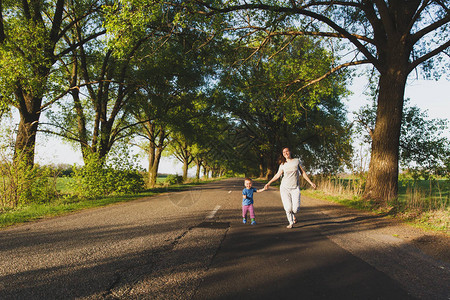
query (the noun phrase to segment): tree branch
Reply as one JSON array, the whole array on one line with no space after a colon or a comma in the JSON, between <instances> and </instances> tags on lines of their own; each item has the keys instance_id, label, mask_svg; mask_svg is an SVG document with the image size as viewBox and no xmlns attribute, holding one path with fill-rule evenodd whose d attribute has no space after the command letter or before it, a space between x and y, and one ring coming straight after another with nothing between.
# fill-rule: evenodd
<instances>
[{"instance_id":1,"label":"tree branch","mask_svg":"<svg viewBox=\"0 0 450 300\"><path fill-rule=\"evenodd\" d=\"M48 107L50 106L57 101L69 93L71 90L79 88L77 87L73 87L63 92L59 95L50 101L46 103L40 107L40 113Z\"/></svg>"},{"instance_id":2,"label":"tree branch","mask_svg":"<svg viewBox=\"0 0 450 300\"><path fill-rule=\"evenodd\" d=\"M89 145L84 141L77 137L76 133L73 132L60 125L49 123L38 123L41 125L47 125L55 127L61 129L63 133L56 132L49 129L38 129L39 132L42 132L52 134L69 139L70 140L78 142L88 147Z\"/></svg>"},{"instance_id":3,"label":"tree branch","mask_svg":"<svg viewBox=\"0 0 450 300\"><path fill-rule=\"evenodd\" d=\"M66 34L66 32L70 30L73 26L77 25L80 21L92 14L100 10L101 8L101 6L97 6L99 7L94 7L93 9L89 10L84 14L74 19L69 23L60 31L59 36L55 39L58 40L62 37L62 36Z\"/></svg>"},{"instance_id":4,"label":"tree branch","mask_svg":"<svg viewBox=\"0 0 450 300\"><path fill-rule=\"evenodd\" d=\"M339 33L327 32L317 32L297 31L285 31L283 32L274 32L269 35L272 36L288 35L293 36L305 36L303 35L310 36L333 37L340 38L346 38L345 36ZM360 40L367 42L371 44L375 44L374 40L365 36L357 35L358 34L353 34L351 35ZM256 27L251 27L254 28L258 28Z\"/></svg>"},{"instance_id":5,"label":"tree branch","mask_svg":"<svg viewBox=\"0 0 450 300\"><path fill-rule=\"evenodd\" d=\"M396 29L391 17L391 15L386 3L384 0L375 0L374 2L378 9L378 11L381 17L381 21L384 25L384 28L387 29L387 32L394 32Z\"/></svg>"},{"instance_id":6,"label":"tree branch","mask_svg":"<svg viewBox=\"0 0 450 300\"><path fill-rule=\"evenodd\" d=\"M432 51L421 57L420 57L411 63L409 67L408 73L415 69L418 65L424 62L434 56L442 52L449 47L450 47L450 40L447 41L447 42L440 46L436 48Z\"/></svg>"},{"instance_id":7,"label":"tree branch","mask_svg":"<svg viewBox=\"0 0 450 300\"><path fill-rule=\"evenodd\" d=\"M58 0L56 4L54 16L50 33L50 40L54 43L58 42L57 41L58 33L60 29L62 21L62 17L64 10L64 0Z\"/></svg>"},{"instance_id":8,"label":"tree branch","mask_svg":"<svg viewBox=\"0 0 450 300\"><path fill-rule=\"evenodd\" d=\"M24 11L24 15L26 19L30 20L31 18L31 17L28 1L26 0L22 0L22 6Z\"/></svg>"},{"instance_id":9,"label":"tree branch","mask_svg":"<svg viewBox=\"0 0 450 300\"><path fill-rule=\"evenodd\" d=\"M147 122L151 120L143 120L145 121L140 121L132 124L128 124L128 125L116 130L113 130L115 131L111 133L111 139L112 141L116 141L117 140L116 137L117 136L122 132L125 130L138 125Z\"/></svg>"},{"instance_id":10,"label":"tree branch","mask_svg":"<svg viewBox=\"0 0 450 300\"><path fill-rule=\"evenodd\" d=\"M360 61L355 61L342 64L333 68L329 71L323 75L317 78L310 81L305 85L301 87L296 91L291 94L285 101L286 103L294 94L299 92L313 84L319 82L339 70L346 67L351 66L364 64L371 63L369 60L362 60ZM289 86L296 83L300 82L302 80L297 80L287 85Z\"/></svg>"},{"instance_id":11,"label":"tree branch","mask_svg":"<svg viewBox=\"0 0 450 300\"><path fill-rule=\"evenodd\" d=\"M329 26L351 42L356 48L363 53L366 57L377 69L382 68L378 61L363 44L362 45L356 37L327 17L318 13L301 8L284 7L261 4L249 4L235 5L223 8L219 8L213 7L209 4L200 0L196 0L197 3L211 10L210 14L206 11L205 15L211 15L217 13L227 13L235 11L239 11L252 9L259 10L283 13L297 14L307 16L319 21ZM340 1L340 4L350 6L360 7L360 5ZM333 3L331 0L329 4Z\"/></svg>"},{"instance_id":12,"label":"tree branch","mask_svg":"<svg viewBox=\"0 0 450 300\"><path fill-rule=\"evenodd\" d=\"M411 28L412 29L415 22L419 19L421 14L425 9L429 3L428 1L423 1L422 4L415 13L413 17L412 16L411 21L408 27L408 31L411 32Z\"/></svg>"},{"instance_id":13,"label":"tree branch","mask_svg":"<svg viewBox=\"0 0 450 300\"><path fill-rule=\"evenodd\" d=\"M79 47L79 46L84 44L91 40L92 40L106 33L108 31L104 30L99 32L98 32L76 43L72 45L68 48L58 54L57 57L60 57L65 55Z\"/></svg>"},{"instance_id":14,"label":"tree branch","mask_svg":"<svg viewBox=\"0 0 450 300\"><path fill-rule=\"evenodd\" d=\"M411 36L411 40L413 43L414 44L421 38L427 34L438 28L443 25L449 22L450 22L450 14L447 14L446 16L438 21L435 22L426 27L421 30L420 30Z\"/></svg>"}]
</instances>

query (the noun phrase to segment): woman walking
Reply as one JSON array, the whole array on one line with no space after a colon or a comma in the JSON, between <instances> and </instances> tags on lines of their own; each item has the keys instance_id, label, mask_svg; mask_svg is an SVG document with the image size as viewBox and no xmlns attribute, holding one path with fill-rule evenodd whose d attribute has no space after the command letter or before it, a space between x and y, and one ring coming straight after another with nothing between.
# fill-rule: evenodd
<instances>
[{"instance_id":1,"label":"woman walking","mask_svg":"<svg viewBox=\"0 0 450 300\"><path fill-rule=\"evenodd\" d=\"M280 192L281 198L287 217L289 224L286 228L292 228L296 221L295 213L298 213L300 208L300 197L299 174L315 189L316 185L311 181L302 167L298 158L292 158L290 150L288 147L282 149L282 155L280 159L280 165L278 171L272 179L264 186L266 190L272 183L277 180L283 175L280 187Z\"/></svg>"}]
</instances>

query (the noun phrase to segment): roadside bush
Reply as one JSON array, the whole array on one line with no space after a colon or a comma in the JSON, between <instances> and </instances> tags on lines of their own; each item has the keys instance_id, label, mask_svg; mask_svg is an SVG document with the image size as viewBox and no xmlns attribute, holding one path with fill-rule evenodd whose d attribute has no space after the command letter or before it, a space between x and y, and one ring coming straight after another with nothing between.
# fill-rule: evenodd
<instances>
[{"instance_id":1,"label":"roadside bush","mask_svg":"<svg viewBox=\"0 0 450 300\"><path fill-rule=\"evenodd\" d=\"M179 175L168 175L165 180L164 182L167 184L171 185L175 184L179 184L183 182L183 177Z\"/></svg>"},{"instance_id":2,"label":"roadside bush","mask_svg":"<svg viewBox=\"0 0 450 300\"><path fill-rule=\"evenodd\" d=\"M137 193L143 190L145 184L143 176L140 172L130 170L126 171L116 170L112 170L115 178L115 188L114 193L122 194Z\"/></svg>"},{"instance_id":3,"label":"roadside bush","mask_svg":"<svg viewBox=\"0 0 450 300\"><path fill-rule=\"evenodd\" d=\"M97 153L89 153L85 159L85 165L81 167L73 167L73 180L71 184L71 188L75 196L86 198L97 198L114 194L125 194L136 193L142 191L144 187L144 179L140 172L136 169L131 161L126 157L122 157L128 153L113 153L113 155L119 155L119 157L113 157L110 163L105 162L105 160L100 158Z\"/></svg>"},{"instance_id":4,"label":"roadside bush","mask_svg":"<svg viewBox=\"0 0 450 300\"><path fill-rule=\"evenodd\" d=\"M13 161L2 154L0 165L0 203L2 208L14 208L21 205L33 203L45 203L50 201L56 197L57 193L55 176L50 168L36 166L30 167L25 164L20 155Z\"/></svg>"}]
</instances>

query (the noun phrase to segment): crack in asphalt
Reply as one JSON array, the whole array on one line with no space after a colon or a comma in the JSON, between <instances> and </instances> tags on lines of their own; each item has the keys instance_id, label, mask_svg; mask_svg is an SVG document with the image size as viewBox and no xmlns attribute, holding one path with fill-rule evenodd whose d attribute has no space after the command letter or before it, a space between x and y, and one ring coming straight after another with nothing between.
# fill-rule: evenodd
<instances>
[{"instance_id":1,"label":"crack in asphalt","mask_svg":"<svg viewBox=\"0 0 450 300\"><path fill-rule=\"evenodd\" d=\"M207 263L206 268L202 271L207 271L210 267L214 259L220 251L222 244L226 237L230 227L230 222L224 222L204 221L186 229L186 230L171 240L171 242L160 248L151 252L151 255L147 262L142 264L130 266L117 271L115 274L115 279L105 292L100 296L104 299L122 299L128 295L129 295L135 285L145 276L153 273L158 270L158 263L168 261L167 257L171 256L171 253L180 242L185 237L195 228L224 229L221 239L212 256ZM139 274L132 280L126 280L126 276L122 275L133 273L134 270L143 268L149 271L145 272L138 272ZM118 296L114 291L122 286L123 287L127 286ZM193 288L194 295L197 290L201 282L198 282ZM176 269L177 265L168 267L172 273ZM148 269L145 267L151 267Z\"/></svg>"}]
</instances>

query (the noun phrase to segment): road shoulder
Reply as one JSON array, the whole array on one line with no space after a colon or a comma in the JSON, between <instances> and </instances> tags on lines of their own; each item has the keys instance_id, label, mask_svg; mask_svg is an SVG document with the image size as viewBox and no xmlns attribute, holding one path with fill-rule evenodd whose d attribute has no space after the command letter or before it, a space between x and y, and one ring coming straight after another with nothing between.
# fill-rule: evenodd
<instances>
[{"instance_id":1,"label":"road shoulder","mask_svg":"<svg viewBox=\"0 0 450 300\"><path fill-rule=\"evenodd\" d=\"M341 205L322 200L315 199L303 196L303 209L310 209L319 210L320 217L315 220L307 220L298 226L309 227L319 227L322 233L334 242L354 255L360 258L397 281L412 294L421 299L449 299L450 266L449 261L450 238L444 234L426 231L403 223L388 217L345 207Z\"/></svg>"}]
</instances>

